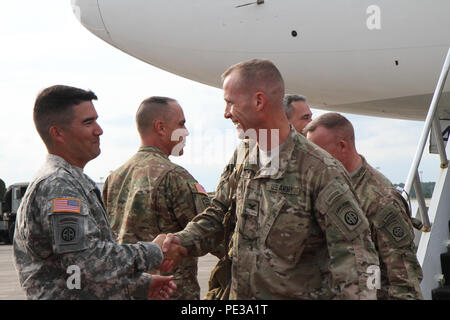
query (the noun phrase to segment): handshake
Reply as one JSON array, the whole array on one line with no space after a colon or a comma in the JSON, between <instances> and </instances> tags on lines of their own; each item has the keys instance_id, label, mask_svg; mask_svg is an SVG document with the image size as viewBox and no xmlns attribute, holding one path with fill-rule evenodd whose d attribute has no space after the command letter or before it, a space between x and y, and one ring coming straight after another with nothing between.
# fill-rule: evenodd
<instances>
[{"instance_id":1,"label":"handshake","mask_svg":"<svg viewBox=\"0 0 450 320\"><path fill-rule=\"evenodd\" d=\"M164 255L164 259L160 266L159 265L157 269L165 273L170 273L174 268L180 264L184 257L186 257L188 253L185 247L181 246L181 242L178 237L177 237L172 234L160 234L152 241L160 247Z\"/></svg>"},{"instance_id":2,"label":"handshake","mask_svg":"<svg viewBox=\"0 0 450 320\"><path fill-rule=\"evenodd\" d=\"M180 264L183 258L187 256L187 249L180 245L181 243L179 239L172 234L164 235L166 234L160 234L152 241L160 247L163 252L164 258L163 262L156 268L165 273L170 273L176 266ZM173 282L174 276L170 276L152 275L152 280L150 284L149 290L147 295L149 299L164 300L168 300L174 293L177 289L177 285Z\"/></svg>"}]
</instances>

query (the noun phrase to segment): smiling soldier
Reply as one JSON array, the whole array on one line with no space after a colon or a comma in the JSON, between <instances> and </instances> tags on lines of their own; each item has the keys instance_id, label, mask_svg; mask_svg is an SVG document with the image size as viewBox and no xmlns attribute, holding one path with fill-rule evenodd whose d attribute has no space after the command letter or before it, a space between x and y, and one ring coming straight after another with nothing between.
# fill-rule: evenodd
<instances>
[{"instance_id":1,"label":"smiling soldier","mask_svg":"<svg viewBox=\"0 0 450 320\"><path fill-rule=\"evenodd\" d=\"M184 245L191 254L200 256L214 248L224 240L224 217L230 205L235 204L234 214L236 223L232 236L232 246L228 253L231 261L231 278L230 299L376 299L376 291L366 286L369 275L367 271L370 266L378 266L378 258L370 237L369 224L360 208L349 178L343 167L327 153L310 143L290 125L283 110L284 82L280 73L274 64L268 60L254 59L230 67L223 75L223 88L226 105L224 116L235 124L242 138L249 136L236 151L231 161L225 168L210 207L188 224L184 230L173 235L168 234L163 247L164 250L174 243ZM249 153L241 152L248 140ZM267 140L267 136L276 138Z\"/></svg>"},{"instance_id":2,"label":"smiling soldier","mask_svg":"<svg viewBox=\"0 0 450 320\"><path fill-rule=\"evenodd\" d=\"M100 154L100 136L103 132L97 121L98 115L91 101L97 98L93 92L71 87L58 85L43 90L37 97L34 109L34 119L37 130L45 144L49 153L45 162L27 189L17 215L14 243L14 262L19 274L20 283L29 299L130 299L130 295L143 298L168 299L176 287L171 277L154 276L144 272L159 265L164 261L160 247L165 236L161 236L153 242L142 242L131 245L119 245L114 241L99 191L94 182L82 172L86 164ZM169 271L171 263L163 262L162 269Z\"/></svg>"}]
</instances>

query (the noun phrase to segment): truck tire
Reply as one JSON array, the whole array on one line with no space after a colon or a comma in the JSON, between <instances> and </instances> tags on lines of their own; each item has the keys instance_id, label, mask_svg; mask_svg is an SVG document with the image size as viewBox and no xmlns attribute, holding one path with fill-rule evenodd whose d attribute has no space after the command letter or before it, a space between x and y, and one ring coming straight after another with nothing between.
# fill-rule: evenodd
<instances>
[{"instance_id":1,"label":"truck tire","mask_svg":"<svg viewBox=\"0 0 450 320\"><path fill-rule=\"evenodd\" d=\"M15 225L15 222L13 222L9 227L8 237L9 243L10 244L14 243L13 242L14 236Z\"/></svg>"}]
</instances>

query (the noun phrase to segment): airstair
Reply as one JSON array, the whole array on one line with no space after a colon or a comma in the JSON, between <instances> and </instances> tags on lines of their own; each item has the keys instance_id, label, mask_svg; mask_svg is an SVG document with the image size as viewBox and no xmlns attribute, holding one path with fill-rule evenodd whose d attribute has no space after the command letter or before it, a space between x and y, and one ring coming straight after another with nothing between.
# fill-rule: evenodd
<instances>
[{"instance_id":1,"label":"airstair","mask_svg":"<svg viewBox=\"0 0 450 320\"><path fill-rule=\"evenodd\" d=\"M450 48L449 48L425 122L417 150L406 181L403 193L404 197L408 198L413 186L416 193L418 204L416 217L422 221L421 231L416 231L417 257L422 267L424 276L421 285L422 293L425 299L442 300L450 300L450 176L449 165L450 145L445 146L439 119L438 106L449 71L450 63ZM420 176L418 170L429 134L433 135L437 145L437 150L440 157L440 172L428 207L427 208L421 187Z\"/></svg>"}]
</instances>

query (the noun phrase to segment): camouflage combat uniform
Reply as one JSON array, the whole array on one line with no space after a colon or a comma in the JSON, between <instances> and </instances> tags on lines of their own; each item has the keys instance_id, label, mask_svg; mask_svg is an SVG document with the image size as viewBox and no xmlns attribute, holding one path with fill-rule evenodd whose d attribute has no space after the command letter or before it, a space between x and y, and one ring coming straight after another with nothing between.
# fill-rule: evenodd
<instances>
[{"instance_id":1,"label":"camouflage combat uniform","mask_svg":"<svg viewBox=\"0 0 450 320\"><path fill-rule=\"evenodd\" d=\"M401 195L389 181L386 177L369 165L361 155L363 166L351 175L355 190L360 200L362 209L367 215L371 228L372 239L379 253L381 276L381 289L377 293L378 299L423 299L419 285L422 278L422 271L415 253L414 234L410 216L409 207Z\"/></svg>"},{"instance_id":2,"label":"camouflage combat uniform","mask_svg":"<svg viewBox=\"0 0 450 320\"><path fill-rule=\"evenodd\" d=\"M191 175L183 168L169 160L167 156L156 147L144 146L129 160L107 178L103 188L103 198L113 231L117 233L119 243L134 243L138 241L150 241L160 233L174 233L183 229L191 219L210 205L210 201L203 189ZM173 273L178 289L170 299L199 299L200 289L197 279L197 268L198 258L192 257L186 257Z\"/></svg>"},{"instance_id":3,"label":"camouflage combat uniform","mask_svg":"<svg viewBox=\"0 0 450 320\"><path fill-rule=\"evenodd\" d=\"M370 237L369 224L359 206L348 176L342 166L328 154L309 142L291 126L290 135L280 147L278 173L269 175L253 161L249 161L257 151L257 146L251 147L250 156L245 156L236 194L236 226L232 239L232 278L230 299L376 299L376 290L369 290L367 286L369 274L367 270L370 265L378 266L378 258ZM184 230L176 234L192 255L203 255L223 240L223 219L225 211L231 206L230 180L239 166L239 158L245 153L242 143L235 152L232 159L223 172L211 207L191 221Z\"/></svg>"},{"instance_id":4,"label":"camouflage combat uniform","mask_svg":"<svg viewBox=\"0 0 450 320\"><path fill-rule=\"evenodd\" d=\"M146 298L152 276L144 272L159 265L164 257L157 244L143 242L132 245L118 245L114 240L100 196L100 192L96 187L94 182L83 173L82 169L71 165L58 156L48 155L46 162L27 189L17 215L14 243L14 262L19 274L20 285L24 288L29 299L128 299L132 296ZM80 289L68 286L74 273L72 265L78 267L80 272Z\"/></svg>"}]
</instances>

